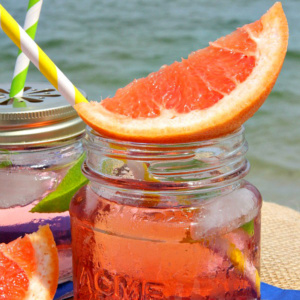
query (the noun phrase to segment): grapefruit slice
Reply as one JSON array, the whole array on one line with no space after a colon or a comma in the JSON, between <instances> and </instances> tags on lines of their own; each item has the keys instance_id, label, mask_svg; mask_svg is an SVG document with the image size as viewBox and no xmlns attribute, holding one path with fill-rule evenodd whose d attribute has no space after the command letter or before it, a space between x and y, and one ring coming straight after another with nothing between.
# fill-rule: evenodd
<instances>
[{"instance_id":1,"label":"grapefruit slice","mask_svg":"<svg viewBox=\"0 0 300 300\"><path fill-rule=\"evenodd\" d=\"M82 119L96 131L104 135L124 140L146 142L186 142L217 137L231 132L239 127L257 111L269 94L280 72L287 49L288 39L288 24L280 2L273 4L270 10L257 21L239 28L234 32L211 43L208 47L190 54L188 58L163 67L158 71L140 79L134 81L125 87L118 90L113 98L106 98L100 102L78 103L75 108Z\"/></svg>"},{"instance_id":2,"label":"grapefruit slice","mask_svg":"<svg viewBox=\"0 0 300 300\"><path fill-rule=\"evenodd\" d=\"M23 300L48 300L52 300L55 294L58 282L58 255L57 250L52 233L48 225L42 227L36 232L17 239L7 244L0 244L0 299Z\"/></svg>"}]
</instances>

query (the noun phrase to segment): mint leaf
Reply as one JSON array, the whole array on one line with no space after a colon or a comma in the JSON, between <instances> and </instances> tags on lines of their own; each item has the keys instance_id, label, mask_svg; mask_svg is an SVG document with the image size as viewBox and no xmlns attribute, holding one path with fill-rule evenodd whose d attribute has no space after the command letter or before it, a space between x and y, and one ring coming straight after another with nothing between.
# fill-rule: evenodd
<instances>
[{"instance_id":1,"label":"mint leaf","mask_svg":"<svg viewBox=\"0 0 300 300\"><path fill-rule=\"evenodd\" d=\"M241 226L241 228L247 232L250 236L253 236L254 234L254 220L252 220L248 222Z\"/></svg>"},{"instance_id":2,"label":"mint leaf","mask_svg":"<svg viewBox=\"0 0 300 300\"><path fill-rule=\"evenodd\" d=\"M3 168L9 167L12 166L12 162L9 160L4 160L0 162L0 169ZM7 153L7 157L9 155L10 151L6 149L0 149L0 151L5 153L6 155Z\"/></svg>"},{"instance_id":3,"label":"mint leaf","mask_svg":"<svg viewBox=\"0 0 300 300\"><path fill-rule=\"evenodd\" d=\"M1 162L0 163L0 170L1 168L5 168L11 166L12 166L12 162L10 161L3 161Z\"/></svg>"},{"instance_id":4,"label":"mint leaf","mask_svg":"<svg viewBox=\"0 0 300 300\"><path fill-rule=\"evenodd\" d=\"M85 158L85 154L83 154L73 166L69 170L66 175L57 187L56 190L49 194L38 203L35 207L31 209L31 212L63 212L69 210L69 205L71 200L73 196L80 188L88 183L88 179L82 174L81 170L81 166Z\"/></svg>"}]
</instances>

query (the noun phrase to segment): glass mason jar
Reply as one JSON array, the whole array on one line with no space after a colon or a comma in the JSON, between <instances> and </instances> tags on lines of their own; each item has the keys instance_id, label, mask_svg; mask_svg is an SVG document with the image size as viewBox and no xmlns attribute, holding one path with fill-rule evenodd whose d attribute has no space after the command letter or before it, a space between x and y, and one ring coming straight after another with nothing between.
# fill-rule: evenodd
<instances>
[{"instance_id":1,"label":"glass mason jar","mask_svg":"<svg viewBox=\"0 0 300 300\"><path fill-rule=\"evenodd\" d=\"M55 190L68 171L83 153L83 149L81 139L85 129L85 125L78 116L75 111L55 89L45 84L32 83L26 86L22 98L9 98L9 85L1 84L0 89L0 103L1 107L0 114L0 243L7 243L27 233L37 231L40 225L49 224L54 236L59 251L60 282L70 279L72 275L72 269L70 219L68 211L61 213L34 213L30 210L50 193Z\"/></svg>"},{"instance_id":2,"label":"glass mason jar","mask_svg":"<svg viewBox=\"0 0 300 300\"><path fill-rule=\"evenodd\" d=\"M88 128L84 141L87 157L83 167L83 172L90 182L73 197L70 207L73 255L74 299L245 299L260 299L260 214L262 201L259 191L244 179L249 170L249 164L245 157L247 146L243 128L229 135L215 139L183 144L153 144L128 142L105 138Z\"/></svg>"}]
</instances>

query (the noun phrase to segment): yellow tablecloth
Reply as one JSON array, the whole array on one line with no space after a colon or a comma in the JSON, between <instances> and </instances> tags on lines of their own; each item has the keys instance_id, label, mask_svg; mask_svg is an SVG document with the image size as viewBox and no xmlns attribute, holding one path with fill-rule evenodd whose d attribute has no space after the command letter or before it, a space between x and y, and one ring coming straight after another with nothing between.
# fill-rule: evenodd
<instances>
[{"instance_id":1,"label":"yellow tablecloth","mask_svg":"<svg viewBox=\"0 0 300 300\"><path fill-rule=\"evenodd\" d=\"M287 207L269 202L264 202L262 209L261 256L261 281L283 289L287 289L300 290L300 213Z\"/></svg>"}]
</instances>

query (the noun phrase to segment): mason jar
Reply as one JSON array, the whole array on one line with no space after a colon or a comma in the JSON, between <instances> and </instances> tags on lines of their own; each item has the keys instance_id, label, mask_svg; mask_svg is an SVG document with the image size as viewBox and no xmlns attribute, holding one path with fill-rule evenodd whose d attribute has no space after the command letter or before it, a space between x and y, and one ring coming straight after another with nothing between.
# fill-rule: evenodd
<instances>
[{"instance_id":1,"label":"mason jar","mask_svg":"<svg viewBox=\"0 0 300 300\"><path fill-rule=\"evenodd\" d=\"M189 143L162 144L127 142L109 138L99 135L88 127L84 140L87 157L82 169L84 174L91 182L83 188L72 198L70 207L72 238L74 295L75 299L242 299L260 299L260 216L262 200L259 192L254 186L244 179L249 170L249 164L245 157L247 146L243 127L231 134L215 139Z\"/></svg>"},{"instance_id":2,"label":"mason jar","mask_svg":"<svg viewBox=\"0 0 300 300\"><path fill-rule=\"evenodd\" d=\"M55 89L46 84L35 83L25 86L23 98L9 98L9 85L1 84L0 89L0 215L0 243L7 243L27 233L37 231L40 225L49 224L58 248L59 262L60 282L70 279L72 275L72 269L70 219L68 211L55 213L49 211L60 211L61 203L57 203L57 208L47 208L39 212L30 212L33 208L52 192L56 190L68 171L83 154L83 149L81 139L85 129L85 125L78 116L75 111Z\"/></svg>"}]
</instances>

